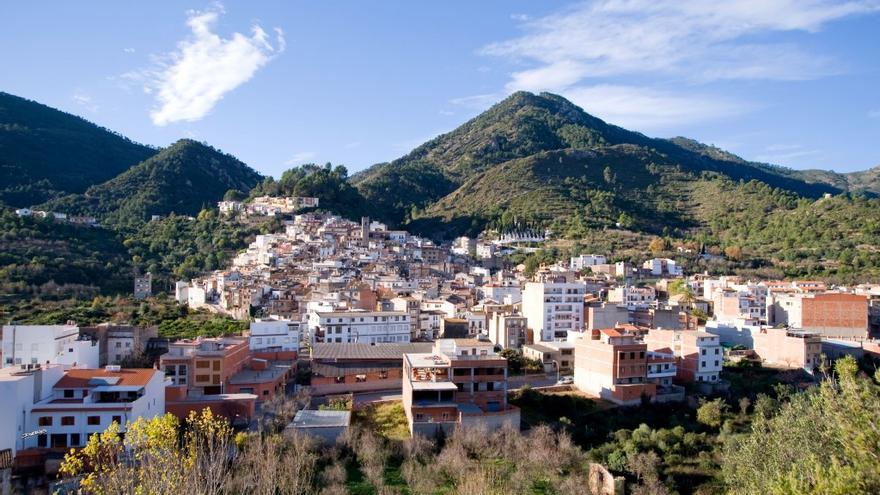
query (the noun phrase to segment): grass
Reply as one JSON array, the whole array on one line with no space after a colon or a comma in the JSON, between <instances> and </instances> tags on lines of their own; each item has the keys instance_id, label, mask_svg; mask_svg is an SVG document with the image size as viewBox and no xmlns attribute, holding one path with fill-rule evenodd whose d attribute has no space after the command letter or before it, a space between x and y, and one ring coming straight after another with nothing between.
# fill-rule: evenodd
<instances>
[{"instance_id":1,"label":"grass","mask_svg":"<svg viewBox=\"0 0 880 495\"><path fill-rule=\"evenodd\" d=\"M408 425L402 403L399 401L374 404L364 407L355 411L354 416L354 421L362 424L366 427L376 432L387 440L402 440L410 437Z\"/></svg>"}]
</instances>

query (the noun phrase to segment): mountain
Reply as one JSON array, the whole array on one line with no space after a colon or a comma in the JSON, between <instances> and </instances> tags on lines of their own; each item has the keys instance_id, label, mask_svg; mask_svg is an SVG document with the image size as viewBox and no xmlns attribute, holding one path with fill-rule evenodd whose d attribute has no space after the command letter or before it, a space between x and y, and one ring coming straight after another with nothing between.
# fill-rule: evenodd
<instances>
[{"instance_id":1,"label":"mountain","mask_svg":"<svg viewBox=\"0 0 880 495\"><path fill-rule=\"evenodd\" d=\"M475 233L487 225L506 227L512 222L568 227L569 220L579 213L590 226L614 226L621 215L632 219L638 229L658 233L665 228L685 229L700 226L689 197L700 181L716 178L738 181L756 181L809 199L856 190L875 195L880 189L877 172L817 175L766 164L750 162L728 152L685 138L661 139L653 138L601 121L559 95L517 92L458 128L425 143L398 160L377 165L351 177L368 204L375 205L380 217L394 224L407 224L415 230L447 236L467 232Z\"/></svg>"},{"instance_id":2,"label":"mountain","mask_svg":"<svg viewBox=\"0 0 880 495\"><path fill-rule=\"evenodd\" d=\"M223 153L207 145L191 140L183 139L108 181L90 187L82 194L70 195L48 203L42 207L55 211L95 215L109 225L131 227L150 219L151 215L165 215L172 213L183 215L196 215L204 206L213 206L229 190L249 191L261 181L261 175L231 155Z\"/></svg>"},{"instance_id":3,"label":"mountain","mask_svg":"<svg viewBox=\"0 0 880 495\"><path fill-rule=\"evenodd\" d=\"M131 141L126 138L78 117L20 97L0 92L0 202L13 206L29 206L66 194L83 192L90 186L107 180L155 154L157 150Z\"/></svg>"}]
</instances>

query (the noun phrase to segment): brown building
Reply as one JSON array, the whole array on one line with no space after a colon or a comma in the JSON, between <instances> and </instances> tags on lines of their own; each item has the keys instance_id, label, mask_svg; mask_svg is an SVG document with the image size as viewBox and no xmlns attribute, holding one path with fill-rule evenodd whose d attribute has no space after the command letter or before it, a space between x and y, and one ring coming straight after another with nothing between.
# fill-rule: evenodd
<instances>
[{"instance_id":1,"label":"brown building","mask_svg":"<svg viewBox=\"0 0 880 495\"><path fill-rule=\"evenodd\" d=\"M318 395L388 390L400 390L402 371L402 356L407 353L430 352L432 343L384 344L337 343L315 343L312 348L312 359L311 394Z\"/></svg>"},{"instance_id":2,"label":"brown building","mask_svg":"<svg viewBox=\"0 0 880 495\"><path fill-rule=\"evenodd\" d=\"M822 337L855 340L864 340L868 338L868 317L869 309L868 298L864 295L841 293L790 294L786 293L779 293L768 296L768 325L773 326L782 324L797 329L819 333Z\"/></svg>"},{"instance_id":3,"label":"brown building","mask_svg":"<svg viewBox=\"0 0 880 495\"><path fill-rule=\"evenodd\" d=\"M507 403L507 360L493 351L493 343L474 339L440 339L435 342L431 352L406 354L403 358L403 402L411 433L430 435L436 433L437 429L449 430L459 425L470 426L480 425L490 430L506 425L519 427L520 417L519 410Z\"/></svg>"}]
</instances>

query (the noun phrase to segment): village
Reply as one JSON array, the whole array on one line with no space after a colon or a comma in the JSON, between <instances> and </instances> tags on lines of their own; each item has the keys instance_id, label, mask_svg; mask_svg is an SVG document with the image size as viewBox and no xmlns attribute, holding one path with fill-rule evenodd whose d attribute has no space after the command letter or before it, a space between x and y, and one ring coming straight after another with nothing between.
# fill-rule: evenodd
<instances>
[{"instance_id":1,"label":"village","mask_svg":"<svg viewBox=\"0 0 880 495\"><path fill-rule=\"evenodd\" d=\"M358 223L315 210L319 198L262 198L249 203L223 201L217 206L223 215L283 217L283 231L261 235L225 269L174 284L176 303L250 322L245 334L173 340L159 337L156 328L106 323L89 327L66 321L53 325L20 325L12 322L2 327L0 392L8 404L0 410L0 447L13 471L50 473L57 469L58 454L80 446L114 422L120 425L169 413L181 418L207 407L245 431L260 423L267 402L298 394L310 395L314 406L299 411L289 428L332 442L351 424L351 408L378 402L402 403L409 434L429 437L467 427L521 428L521 410L508 399L515 389L567 391L616 407L685 401L694 396L711 396L725 392L724 363L748 362L813 374L840 356L880 356L880 285L832 286L811 280L767 281L686 272L674 259L654 258L637 265L610 261L614 253L582 255L540 268L528 276L524 267L505 264L503 255L543 240L540 232L509 233L495 238L459 238L450 244L439 244L365 217ZM152 278L147 273L134 281L134 297L141 300L153 296ZM336 397L346 397L347 407L317 407Z\"/></svg>"}]
</instances>

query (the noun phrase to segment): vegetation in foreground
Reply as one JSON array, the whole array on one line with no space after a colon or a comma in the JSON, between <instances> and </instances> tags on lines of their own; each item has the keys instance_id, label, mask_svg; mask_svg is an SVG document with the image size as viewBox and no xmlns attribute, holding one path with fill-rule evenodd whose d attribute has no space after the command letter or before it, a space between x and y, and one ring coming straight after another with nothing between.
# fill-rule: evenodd
<instances>
[{"instance_id":1,"label":"vegetation in foreground","mask_svg":"<svg viewBox=\"0 0 880 495\"><path fill-rule=\"evenodd\" d=\"M234 434L223 421L204 411L182 423L170 415L133 424L123 440L118 437L115 425L102 435L92 437L87 448L68 454L61 470L67 476L83 476L82 494L128 493L136 485L145 494L159 493L358 494L491 494L514 493L551 494L586 493L589 462L599 460L615 472L627 475L628 493L647 494L699 493L772 494L868 494L880 492L880 435L873 417L880 406L880 375L867 376L850 357L837 363L834 373L802 393L780 386L778 396L741 397L734 408L724 399L705 400L687 419L691 424L618 430L585 449L577 439L576 430L602 424L602 416L616 417L612 410L576 420L569 418L535 425L525 432L503 430L488 434L473 428L432 439L401 435L402 411L398 404L382 404L358 413L351 429L337 444L321 447L308 438L280 433L299 405L285 399L266 404L274 419L257 432ZM564 395L542 405L550 418L555 408L566 407ZM635 410L619 412L618 422ZM656 418L658 411L636 410ZM121 456L124 447L131 448L131 456Z\"/></svg>"}]
</instances>

